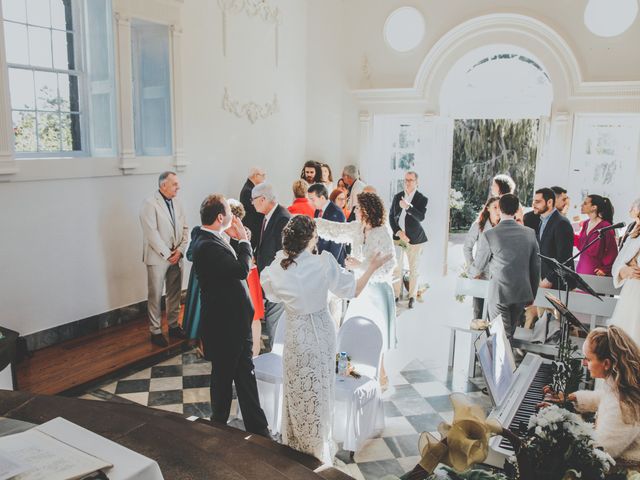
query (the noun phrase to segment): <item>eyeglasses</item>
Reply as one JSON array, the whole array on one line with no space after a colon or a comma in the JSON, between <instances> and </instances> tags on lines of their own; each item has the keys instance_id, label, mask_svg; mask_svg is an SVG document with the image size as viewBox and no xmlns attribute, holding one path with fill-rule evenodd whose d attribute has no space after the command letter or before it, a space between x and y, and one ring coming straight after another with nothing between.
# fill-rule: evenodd
<instances>
[{"instance_id":1,"label":"eyeglasses","mask_svg":"<svg viewBox=\"0 0 640 480\"><path fill-rule=\"evenodd\" d=\"M407 183L412 183L417 181L414 179L406 179L405 177L404 182Z\"/></svg>"},{"instance_id":2,"label":"eyeglasses","mask_svg":"<svg viewBox=\"0 0 640 480\"><path fill-rule=\"evenodd\" d=\"M251 200L252 203L255 203L258 199L263 198L265 197L263 196L256 196L258 197L253 197Z\"/></svg>"}]
</instances>

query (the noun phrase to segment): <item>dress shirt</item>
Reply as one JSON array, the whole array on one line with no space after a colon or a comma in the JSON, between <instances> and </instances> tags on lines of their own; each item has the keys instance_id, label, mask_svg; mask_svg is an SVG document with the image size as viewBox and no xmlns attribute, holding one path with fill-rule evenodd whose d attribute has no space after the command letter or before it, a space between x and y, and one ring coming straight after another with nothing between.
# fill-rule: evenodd
<instances>
[{"instance_id":1,"label":"dress shirt","mask_svg":"<svg viewBox=\"0 0 640 480\"><path fill-rule=\"evenodd\" d=\"M265 229L266 230L268 223L270 220L270 219L277 208L278 207L278 203L276 203L272 209L266 214L265 215L263 225L263 233Z\"/></svg>"},{"instance_id":2,"label":"dress shirt","mask_svg":"<svg viewBox=\"0 0 640 480\"><path fill-rule=\"evenodd\" d=\"M172 199L168 198L162 194L163 193L159 191L166 204L169 211L172 223L173 224L175 225L175 217Z\"/></svg>"},{"instance_id":3,"label":"dress shirt","mask_svg":"<svg viewBox=\"0 0 640 480\"><path fill-rule=\"evenodd\" d=\"M542 215L540 216L539 239L542 239L543 233L546 226L550 218L556 210L554 207L547 215Z\"/></svg>"},{"instance_id":4,"label":"dress shirt","mask_svg":"<svg viewBox=\"0 0 640 480\"><path fill-rule=\"evenodd\" d=\"M234 248L230 245L229 241L230 237L226 234L220 231L210 229L203 226L200 226L201 230L211 233L216 236L223 241L223 242L234 254L235 257L236 255ZM240 243L250 243L248 240L242 239L237 241Z\"/></svg>"},{"instance_id":5,"label":"dress shirt","mask_svg":"<svg viewBox=\"0 0 640 480\"><path fill-rule=\"evenodd\" d=\"M399 227L400 226L401 230L406 232L405 220L406 218L407 213L407 209L402 209L398 222ZM414 196L417 189L410 194L407 194L405 190L405 193L404 198L405 202L409 204L410 207Z\"/></svg>"}]
</instances>

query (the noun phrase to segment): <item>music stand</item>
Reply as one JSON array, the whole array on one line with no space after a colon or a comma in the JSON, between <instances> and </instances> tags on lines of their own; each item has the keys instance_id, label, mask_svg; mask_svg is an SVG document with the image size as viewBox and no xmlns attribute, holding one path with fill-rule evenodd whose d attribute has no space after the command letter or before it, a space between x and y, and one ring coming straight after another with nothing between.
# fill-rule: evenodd
<instances>
[{"instance_id":1,"label":"music stand","mask_svg":"<svg viewBox=\"0 0 640 480\"><path fill-rule=\"evenodd\" d=\"M569 281L573 281L580 289L588 293L601 301L603 301L600 295L591 288L589 284L585 282L579 274L569 267L553 258L538 254L539 257L548 263L552 265L555 272L564 285L565 287L565 306L568 305ZM559 284L558 286L559 293L561 290Z\"/></svg>"},{"instance_id":2,"label":"music stand","mask_svg":"<svg viewBox=\"0 0 640 480\"><path fill-rule=\"evenodd\" d=\"M562 301L550 293L545 293L545 298L552 304L554 308L558 310L563 317L565 317L568 323L578 328L588 335L589 331L579 319L573 315Z\"/></svg>"}]
</instances>

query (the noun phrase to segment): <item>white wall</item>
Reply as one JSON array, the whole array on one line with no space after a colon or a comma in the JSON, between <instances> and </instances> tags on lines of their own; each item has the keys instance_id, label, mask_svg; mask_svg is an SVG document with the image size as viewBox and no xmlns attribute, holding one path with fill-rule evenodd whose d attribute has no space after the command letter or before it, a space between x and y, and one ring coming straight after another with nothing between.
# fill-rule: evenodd
<instances>
[{"instance_id":1,"label":"white wall","mask_svg":"<svg viewBox=\"0 0 640 480\"><path fill-rule=\"evenodd\" d=\"M299 0L276 0L281 12L279 67L275 68L273 44L263 39L274 39L273 32L258 19L240 15L228 18L227 57L222 54L222 21L217 2L210 0L189 0L183 3L165 2L181 8L183 34L182 41L183 114L186 158L192 164L180 175L182 186L181 197L186 204L190 225L198 223L198 206L206 194L218 192L237 197L251 165L260 164L266 168L271 180L288 203L291 181L298 171L305 154L306 96L306 3ZM156 189L157 174L29 182L0 183L0 201L3 223L0 245L0 323L25 335L144 300L146 295L146 275L141 259L141 233L137 212L143 199ZM224 86L240 101L270 102L277 92L280 108L279 113L251 124L221 109ZM136 1L130 6L143 12L148 2Z\"/></svg>"}]
</instances>

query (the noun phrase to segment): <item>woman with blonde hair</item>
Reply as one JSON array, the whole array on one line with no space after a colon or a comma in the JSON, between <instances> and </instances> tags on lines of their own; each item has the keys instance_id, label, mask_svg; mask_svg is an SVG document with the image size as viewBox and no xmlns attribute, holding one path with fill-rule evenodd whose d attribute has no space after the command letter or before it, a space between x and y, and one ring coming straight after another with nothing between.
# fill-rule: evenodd
<instances>
[{"instance_id":1,"label":"woman with blonde hair","mask_svg":"<svg viewBox=\"0 0 640 480\"><path fill-rule=\"evenodd\" d=\"M594 436L597 444L616 460L617 465L636 468L640 467L640 350L631 337L616 325L605 328L596 328L590 332L583 345L584 361L592 377L604 379L603 386L595 391L578 391L568 395L567 399L575 403L577 410L581 412L596 412L596 419Z\"/></svg>"},{"instance_id":2,"label":"woman with blonde hair","mask_svg":"<svg viewBox=\"0 0 640 480\"><path fill-rule=\"evenodd\" d=\"M640 268L638 259L640 255L640 198L633 202L630 209L635 225L627 234L626 238L611 268L614 286L622 289L612 317L609 323L618 326L625 330L636 343L640 344Z\"/></svg>"}]
</instances>

